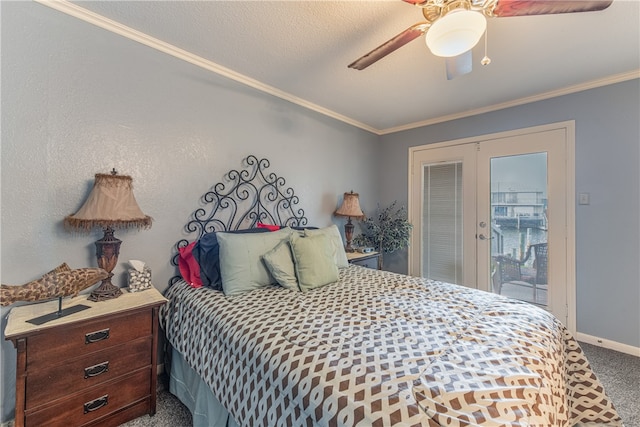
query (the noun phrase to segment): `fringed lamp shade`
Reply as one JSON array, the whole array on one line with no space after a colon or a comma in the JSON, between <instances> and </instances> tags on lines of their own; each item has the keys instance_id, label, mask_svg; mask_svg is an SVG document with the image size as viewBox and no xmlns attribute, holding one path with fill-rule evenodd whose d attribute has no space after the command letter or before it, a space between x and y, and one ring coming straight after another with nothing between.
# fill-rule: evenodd
<instances>
[{"instance_id":1,"label":"fringed lamp shade","mask_svg":"<svg viewBox=\"0 0 640 427\"><path fill-rule=\"evenodd\" d=\"M353 237L354 226L351 221L351 218L361 219L365 216L360 207L359 202L359 194L352 191L348 193L344 193L343 201L341 205L334 213L335 216L349 217L345 227L345 233L346 245L345 250L348 252L353 252L354 250L351 246L352 237Z\"/></svg>"},{"instance_id":2,"label":"fringed lamp shade","mask_svg":"<svg viewBox=\"0 0 640 427\"><path fill-rule=\"evenodd\" d=\"M118 297L121 293L120 289L111 283L112 272L117 263L121 241L114 237L114 229L131 228L151 228L152 218L144 214L138 205L133 193L132 177L124 175L118 175L114 169L111 174L96 174L93 188L83 206L74 214L67 216L64 220L65 228L74 230L88 232L95 227L101 227L104 231L104 237L96 242L96 253L99 266L109 272L109 277L90 295L89 299L95 301L105 300Z\"/></svg>"},{"instance_id":3,"label":"fringed lamp shade","mask_svg":"<svg viewBox=\"0 0 640 427\"><path fill-rule=\"evenodd\" d=\"M74 214L67 216L64 221L66 227L78 230L89 231L95 227L108 228L149 228L152 223L152 218L144 214L140 208L133 194L132 178L126 175L96 174L93 188L83 206Z\"/></svg>"}]
</instances>

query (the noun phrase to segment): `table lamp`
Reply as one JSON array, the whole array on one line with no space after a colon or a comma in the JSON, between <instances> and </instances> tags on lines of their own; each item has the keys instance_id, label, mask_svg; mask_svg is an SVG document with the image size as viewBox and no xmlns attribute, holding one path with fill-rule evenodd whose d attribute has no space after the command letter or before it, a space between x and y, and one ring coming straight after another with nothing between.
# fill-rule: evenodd
<instances>
[{"instance_id":1,"label":"table lamp","mask_svg":"<svg viewBox=\"0 0 640 427\"><path fill-rule=\"evenodd\" d=\"M114 168L110 174L96 174L93 188L83 206L74 214L65 217L64 222L66 228L84 232L88 232L95 227L102 227L104 232L103 238L95 242L98 266L107 271L109 275L90 295L88 299L92 301L101 301L116 298L122 294L121 289L111 283L112 272L117 264L121 240L114 237L114 228L151 228L152 218L142 212L135 199L133 192L132 177L124 175L118 175Z\"/></svg>"},{"instance_id":2,"label":"table lamp","mask_svg":"<svg viewBox=\"0 0 640 427\"><path fill-rule=\"evenodd\" d=\"M348 193L345 192L341 206L333 213L336 216L348 217L348 220L344 227L345 231L346 244L345 251L348 252L354 252L354 250L351 246L353 236L354 226L351 221L352 218L361 219L365 216L360 207L359 202L359 194L352 191Z\"/></svg>"}]
</instances>

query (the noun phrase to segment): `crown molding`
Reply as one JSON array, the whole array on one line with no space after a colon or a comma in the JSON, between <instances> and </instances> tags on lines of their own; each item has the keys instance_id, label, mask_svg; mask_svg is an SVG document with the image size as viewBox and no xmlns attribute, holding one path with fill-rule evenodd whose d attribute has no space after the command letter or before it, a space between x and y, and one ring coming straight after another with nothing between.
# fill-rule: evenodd
<instances>
[{"instance_id":1,"label":"crown molding","mask_svg":"<svg viewBox=\"0 0 640 427\"><path fill-rule=\"evenodd\" d=\"M640 69L632 71L618 74L563 88L513 100L480 108L443 116L396 127L384 129L379 131L379 135L384 135L454 120L517 106L570 94L617 83L640 78Z\"/></svg>"},{"instance_id":2,"label":"crown molding","mask_svg":"<svg viewBox=\"0 0 640 427\"><path fill-rule=\"evenodd\" d=\"M521 105L629 80L640 78L640 69L603 78L535 95L471 110L390 128L378 129L364 123L338 113L274 87L263 83L187 51L88 10L66 0L32 0L38 3L139 43L167 54L209 71L260 91L353 126L380 136L431 125Z\"/></svg>"},{"instance_id":3,"label":"crown molding","mask_svg":"<svg viewBox=\"0 0 640 427\"><path fill-rule=\"evenodd\" d=\"M187 62L191 64L212 72L265 93L290 102L348 124L379 135L379 130L366 124L350 118L264 83L244 75L187 51L88 10L66 0L32 0L36 2L96 26Z\"/></svg>"}]
</instances>

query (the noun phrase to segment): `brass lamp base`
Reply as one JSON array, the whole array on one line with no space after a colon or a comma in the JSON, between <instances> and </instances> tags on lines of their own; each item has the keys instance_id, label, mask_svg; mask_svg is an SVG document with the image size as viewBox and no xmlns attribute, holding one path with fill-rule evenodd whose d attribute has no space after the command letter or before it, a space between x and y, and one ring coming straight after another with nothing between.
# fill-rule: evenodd
<instances>
[{"instance_id":1,"label":"brass lamp base","mask_svg":"<svg viewBox=\"0 0 640 427\"><path fill-rule=\"evenodd\" d=\"M121 289L110 282L110 277L103 281L99 287L92 291L91 295L86 299L96 302L103 301L119 297L122 293Z\"/></svg>"},{"instance_id":2,"label":"brass lamp base","mask_svg":"<svg viewBox=\"0 0 640 427\"><path fill-rule=\"evenodd\" d=\"M351 221L351 217L348 217L348 222L344 225L346 242L345 251L348 252L355 252L355 249L351 246L353 236L354 228L354 226Z\"/></svg>"},{"instance_id":3,"label":"brass lamp base","mask_svg":"<svg viewBox=\"0 0 640 427\"><path fill-rule=\"evenodd\" d=\"M119 297L122 293L121 289L111 283L111 278L114 276L112 272L117 263L121 241L114 237L114 231L112 227L105 227L103 238L95 242L98 265L109 273L108 277L102 281L101 285L92 292L88 298L91 301L103 301Z\"/></svg>"}]
</instances>

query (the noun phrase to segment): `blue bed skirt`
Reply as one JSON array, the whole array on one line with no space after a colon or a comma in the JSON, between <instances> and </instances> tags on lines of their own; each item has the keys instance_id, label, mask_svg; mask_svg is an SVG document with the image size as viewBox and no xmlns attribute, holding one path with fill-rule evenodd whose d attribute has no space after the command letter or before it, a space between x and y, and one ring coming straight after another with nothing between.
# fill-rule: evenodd
<instances>
[{"instance_id":1,"label":"blue bed skirt","mask_svg":"<svg viewBox=\"0 0 640 427\"><path fill-rule=\"evenodd\" d=\"M210 388L186 362L180 353L172 348L169 389L171 393L177 397L191 412L193 419L193 427L240 427L227 411L214 396Z\"/></svg>"}]
</instances>

